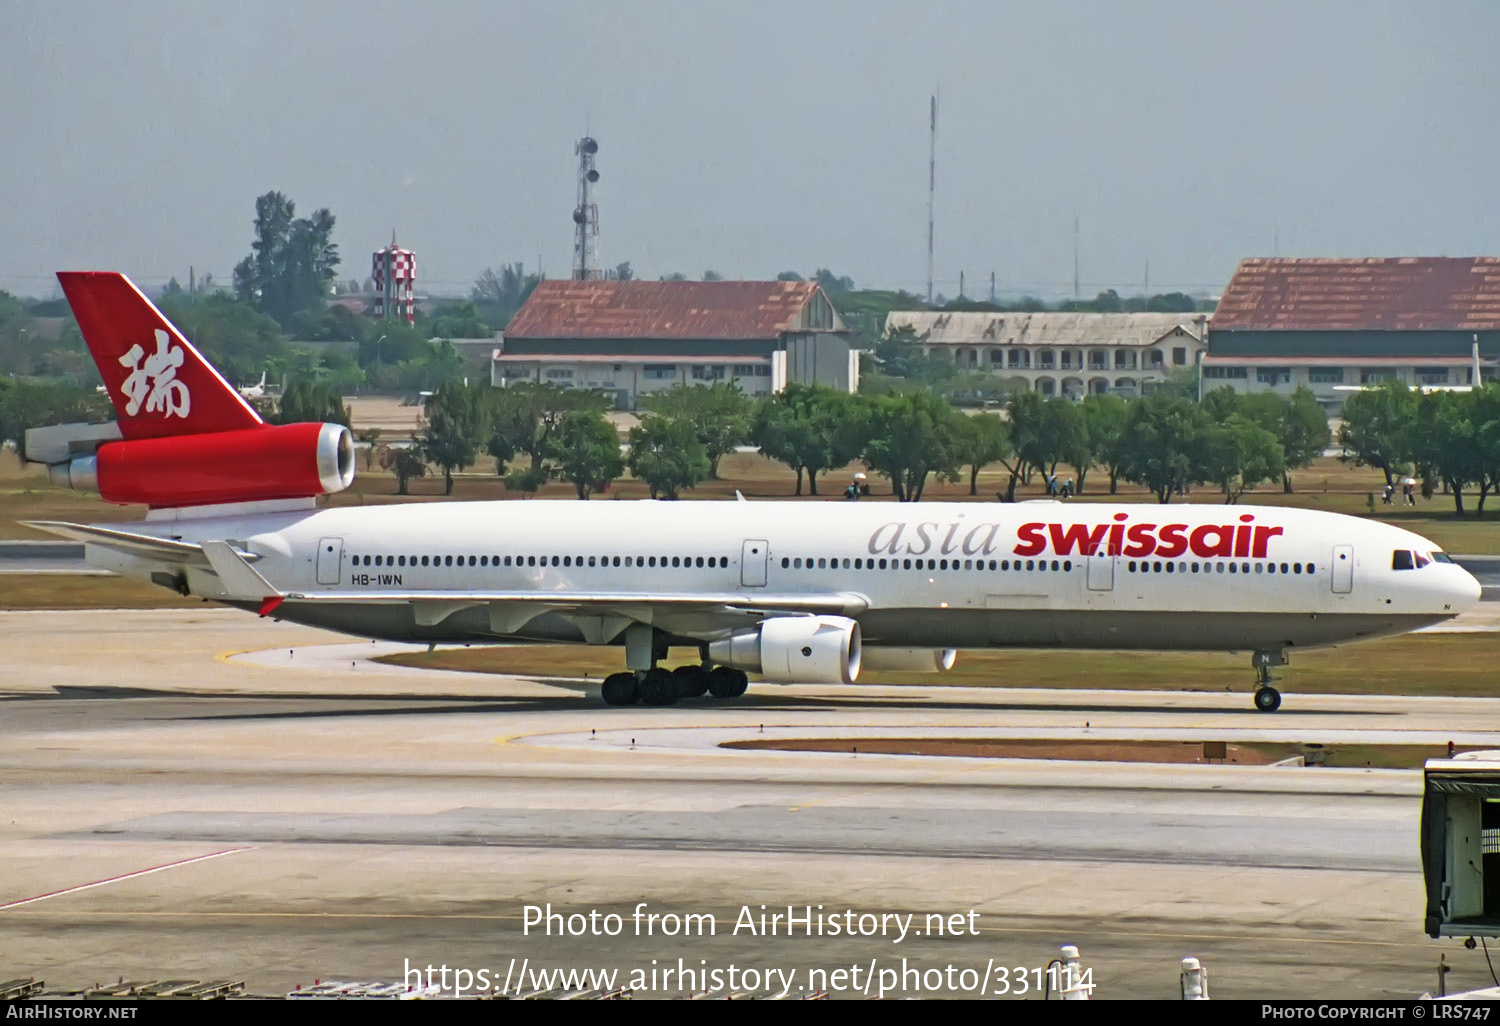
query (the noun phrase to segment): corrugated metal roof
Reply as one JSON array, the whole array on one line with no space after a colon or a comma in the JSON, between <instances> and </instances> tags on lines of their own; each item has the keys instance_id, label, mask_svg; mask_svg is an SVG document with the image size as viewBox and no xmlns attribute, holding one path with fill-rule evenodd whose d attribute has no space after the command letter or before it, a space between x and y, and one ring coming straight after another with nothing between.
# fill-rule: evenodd
<instances>
[{"instance_id":1,"label":"corrugated metal roof","mask_svg":"<svg viewBox=\"0 0 1500 1026\"><path fill-rule=\"evenodd\" d=\"M1443 258L1376 258L1354 259L1259 258L1243 259L1221 299L1211 325L1214 331L1247 330L1373 330L1428 331L1500 330L1500 257Z\"/></svg>"},{"instance_id":2,"label":"corrugated metal roof","mask_svg":"<svg viewBox=\"0 0 1500 1026\"><path fill-rule=\"evenodd\" d=\"M1012 313L893 311L887 316L886 331L910 325L922 341L935 344L1010 345L1149 345L1180 328L1198 340L1203 338L1208 315L1195 313Z\"/></svg>"},{"instance_id":3,"label":"corrugated metal roof","mask_svg":"<svg viewBox=\"0 0 1500 1026\"><path fill-rule=\"evenodd\" d=\"M784 332L801 330L803 310L820 290L816 283L735 281L709 282L590 281L561 279L541 282L505 330L505 338L548 339L701 339L706 340L775 339ZM846 330L835 312L833 331Z\"/></svg>"}]
</instances>

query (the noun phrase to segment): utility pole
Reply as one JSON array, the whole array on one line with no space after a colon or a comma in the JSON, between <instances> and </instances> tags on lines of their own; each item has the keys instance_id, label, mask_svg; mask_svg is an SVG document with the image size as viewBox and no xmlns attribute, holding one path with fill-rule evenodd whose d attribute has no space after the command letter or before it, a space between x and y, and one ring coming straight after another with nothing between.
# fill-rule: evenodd
<instances>
[{"instance_id":1,"label":"utility pole","mask_svg":"<svg viewBox=\"0 0 1500 1026\"><path fill-rule=\"evenodd\" d=\"M991 304L997 304L996 278L996 274L993 270L991 273L990 290L989 300Z\"/></svg>"},{"instance_id":2,"label":"utility pole","mask_svg":"<svg viewBox=\"0 0 1500 1026\"><path fill-rule=\"evenodd\" d=\"M934 208L935 184L935 143L937 120L937 95L935 91L930 100L929 189L927 249L927 303L930 308L933 302Z\"/></svg>"},{"instance_id":3,"label":"utility pole","mask_svg":"<svg viewBox=\"0 0 1500 1026\"><path fill-rule=\"evenodd\" d=\"M1075 213L1073 248L1073 292L1075 300L1080 298L1079 262L1079 239L1080 217Z\"/></svg>"},{"instance_id":4,"label":"utility pole","mask_svg":"<svg viewBox=\"0 0 1500 1026\"><path fill-rule=\"evenodd\" d=\"M960 273L959 286L959 298L961 301L964 297L965 289L965 282L964 273L961 269Z\"/></svg>"}]
</instances>

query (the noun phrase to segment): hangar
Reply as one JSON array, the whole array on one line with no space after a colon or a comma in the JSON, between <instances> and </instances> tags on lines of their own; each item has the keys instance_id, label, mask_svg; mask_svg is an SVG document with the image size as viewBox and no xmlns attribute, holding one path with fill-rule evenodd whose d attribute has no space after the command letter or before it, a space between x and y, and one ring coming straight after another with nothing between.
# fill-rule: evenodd
<instances>
[{"instance_id":1,"label":"hangar","mask_svg":"<svg viewBox=\"0 0 1500 1026\"><path fill-rule=\"evenodd\" d=\"M618 408L633 409L638 396L680 385L733 381L751 396L779 392L789 383L814 383L852 392L858 388L858 353L849 346L849 331L822 288L815 282L761 281L639 281L559 279L541 282L498 339L491 363L491 383L501 388L522 381L544 381L568 387L601 389L615 393Z\"/></svg>"},{"instance_id":2,"label":"hangar","mask_svg":"<svg viewBox=\"0 0 1500 1026\"><path fill-rule=\"evenodd\" d=\"M1322 404L1335 410L1352 390L1393 377L1415 386L1464 386L1493 377L1500 354L1500 257L1426 258L1255 258L1242 261L1222 297L1208 328L1208 352L1202 367L1204 389L1229 386L1243 392L1268 390L1289 393L1300 385L1311 389Z\"/></svg>"}]
</instances>

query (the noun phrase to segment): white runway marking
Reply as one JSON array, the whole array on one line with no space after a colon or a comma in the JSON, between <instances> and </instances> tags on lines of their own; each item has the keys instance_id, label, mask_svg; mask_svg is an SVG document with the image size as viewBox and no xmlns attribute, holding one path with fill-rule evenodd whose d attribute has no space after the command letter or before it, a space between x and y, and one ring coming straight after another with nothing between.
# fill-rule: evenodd
<instances>
[{"instance_id":1,"label":"white runway marking","mask_svg":"<svg viewBox=\"0 0 1500 1026\"><path fill-rule=\"evenodd\" d=\"M248 846L229 849L181 860L88 883L6 903L0 905L0 912L56 897L72 894L106 885L155 873L244 851L252 850L253 846Z\"/></svg>"}]
</instances>

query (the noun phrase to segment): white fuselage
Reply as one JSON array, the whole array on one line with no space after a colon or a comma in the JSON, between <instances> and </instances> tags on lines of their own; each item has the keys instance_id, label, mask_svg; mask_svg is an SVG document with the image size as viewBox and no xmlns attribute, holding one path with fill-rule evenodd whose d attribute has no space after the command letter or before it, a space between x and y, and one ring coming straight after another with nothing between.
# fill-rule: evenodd
<instances>
[{"instance_id":1,"label":"white fuselage","mask_svg":"<svg viewBox=\"0 0 1500 1026\"><path fill-rule=\"evenodd\" d=\"M581 642L599 639L577 613L547 605L550 595L618 596L619 608L681 641L706 641L733 627L742 617L664 602L696 595L774 598L782 606L802 595L843 600L869 646L942 648L1049 647L1279 651L1399 632L1452 618L1479 599L1479 584L1419 535L1361 518L1279 507L1078 503L666 502L605 500L434 503L147 520L144 532L191 542L226 538L258 557L254 569L288 597L276 616L368 637L443 642L512 638ZM121 572L150 576L151 564L89 547L90 559ZM224 598L211 571L189 568L186 581L195 594ZM526 617L493 614L489 608L529 597L537 603ZM1412 569L1399 569L1398 550L1418 554Z\"/></svg>"}]
</instances>

